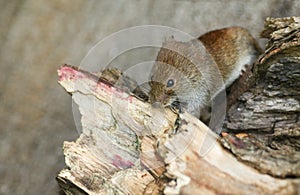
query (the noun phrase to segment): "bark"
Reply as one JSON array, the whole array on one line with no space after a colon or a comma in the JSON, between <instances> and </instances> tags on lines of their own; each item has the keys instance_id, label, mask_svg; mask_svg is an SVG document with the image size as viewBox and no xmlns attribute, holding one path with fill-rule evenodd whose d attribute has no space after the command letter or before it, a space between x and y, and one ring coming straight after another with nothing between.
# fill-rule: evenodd
<instances>
[{"instance_id":1,"label":"bark","mask_svg":"<svg viewBox=\"0 0 300 195\"><path fill-rule=\"evenodd\" d=\"M268 38L269 42L265 52L254 66L230 89L239 93L231 93L230 106L223 130L222 137L218 136L200 121L187 113L178 113L174 110L153 108L142 98L146 97L131 80L114 69L106 70L101 76L81 70L71 66L65 65L59 69L59 83L71 94L74 101L78 106L81 116L82 131L79 138L74 142L64 142L64 148L65 160L67 167L58 174L57 181L65 192L71 194L296 194L300 193L300 144L299 140L300 132L299 114L300 110L299 102L300 96L300 59L299 55L300 35L300 18L286 18L284 19L267 19L263 36ZM250 84L246 87L239 87L246 79Z\"/></svg>"},{"instance_id":2,"label":"bark","mask_svg":"<svg viewBox=\"0 0 300 195\"><path fill-rule=\"evenodd\" d=\"M300 112L300 17L294 18L270 19L266 19L265 28L261 35L269 40L265 52L254 66L253 71L253 76L249 79L256 83L240 96L238 97L238 101L230 107L225 124L224 130L231 133L223 140L231 151L241 160L263 172L274 176L283 178L288 177L300 177L300 119L299 121ZM239 133L245 133L242 138L235 135ZM239 142L239 146L234 144Z\"/></svg>"}]
</instances>

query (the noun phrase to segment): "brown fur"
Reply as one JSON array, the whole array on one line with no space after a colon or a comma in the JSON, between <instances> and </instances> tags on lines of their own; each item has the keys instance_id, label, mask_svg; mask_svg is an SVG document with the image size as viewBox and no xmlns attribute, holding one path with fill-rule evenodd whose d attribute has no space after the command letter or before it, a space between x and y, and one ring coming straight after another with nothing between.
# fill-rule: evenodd
<instances>
[{"instance_id":1,"label":"brown fur","mask_svg":"<svg viewBox=\"0 0 300 195\"><path fill-rule=\"evenodd\" d=\"M252 56L255 57L259 54L260 49L253 37L245 29L238 27L232 27L209 32L203 35L198 38L205 47L198 47L194 40L187 42L180 42L173 40L169 40L164 43L158 54L155 64L151 73L151 87L149 95L151 103L158 102L165 106L169 106L177 100L175 96L181 95L181 101L185 103L188 111L197 113L197 109L200 109L208 103L215 92L219 91L219 86L214 84L222 77L226 85L238 78L240 71L244 64L240 64L246 61L252 63ZM173 87L167 87L166 84L169 79L174 79L175 83Z\"/></svg>"},{"instance_id":2,"label":"brown fur","mask_svg":"<svg viewBox=\"0 0 300 195\"><path fill-rule=\"evenodd\" d=\"M224 80L228 79L230 72L232 72L235 67L237 61L239 56L244 55L245 50L250 52L253 51L253 55L257 55L262 52L256 41L246 29L239 27L231 27L227 28L213 31L207 33L203 35L198 38L205 46L208 51L212 56L217 64L223 76Z\"/></svg>"}]
</instances>

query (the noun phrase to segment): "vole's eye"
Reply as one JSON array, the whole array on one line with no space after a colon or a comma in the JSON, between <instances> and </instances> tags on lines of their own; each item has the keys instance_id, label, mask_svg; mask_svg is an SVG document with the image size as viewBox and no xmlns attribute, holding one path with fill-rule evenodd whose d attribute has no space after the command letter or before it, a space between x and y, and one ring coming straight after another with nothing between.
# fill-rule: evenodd
<instances>
[{"instance_id":1,"label":"vole's eye","mask_svg":"<svg viewBox=\"0 0 300 195\"><path fill-rule=\"evenodd\" d=\"M167 85L165 86L169 87L173 87L175 83L173 79L169 79L167 82Z\"/></svg>"}]
</instances>

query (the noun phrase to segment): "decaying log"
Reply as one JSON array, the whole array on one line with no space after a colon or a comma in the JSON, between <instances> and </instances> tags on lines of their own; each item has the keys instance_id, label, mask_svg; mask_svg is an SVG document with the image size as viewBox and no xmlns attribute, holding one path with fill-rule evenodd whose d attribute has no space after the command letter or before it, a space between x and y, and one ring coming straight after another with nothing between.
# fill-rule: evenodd
<instances>
[{"instance_id":1,"label":"decaying log","mask_svg":"<svg viewBox=\"0 0 300 195\"><path fill-rule=\"evenodd\" d=\"M71 183L79 188L76 192L80 191L90 194L141 194L147 191L160 189L154 189L155 175L162 174L160 170L165 165L156 161L156 156L153 152L154 138L169 134L165 130L173 131L177 115L170 110L165 112L153 111L153 113L150 105L108 84L107 81L99 80L96 76L69 66L64 66L59 70L60 80L60 84L69 92L70 92L75 103L79 105L79 109L82 116L81 120L83 132L76 142L65 142L64 147L64 151L66 158L66 163L69 169L62 170L57 179L62 186L67 186ZM149 163L156 162L150 167L154 166L159 173L152 175L147 166L148 160ZM65 191L72 193L74 189L71 189L63 187ZM145 159L143 164L141 159Z\"/></svg>"},{"instance_id":2,"label":"decaying log","mask_svg":"<svg viewBox=\"0 0 300 195\"><path fill-rule=\"evenodd\" d=\"M293 18L267 19L265 25L265 29L262 33L262 36L269 39L265 52L254 67L252 80L257 83L241 95L236 103L230 108L225 122L224 131L232 133L223 139L225 144L239 159L256 168L262 172L270 174L274 176L283 178L288 177L300 177L300 77L300 17L291 17ZM234 134L245 133L241 138Z\"/></svg>"},{"instance_id":3,"label":"decaying log","mask_svg":"<svg viewBox=\"0 0 300 195\"><path fill-rule=\"evenodd\" d=\"M127 89L113 82L118 79L118 84L123 83L124 77L109 77L110 71L104 77L67 65L62 66L59 70L59 83L71 94L74 101L78 106L81 116L82 131L79 138L74 142L64 142L64 148L65 160L67 167L58 174L57 181L64 191L69 194L300 194L300 167L299 162L300 144L299 140L300 132L299 125L300 101L300 59L299 51L300 35L299 18L288 18L284 19L267 19L264 34L271 34L269 43L265 53L253 68L254 83L229 108L223 134L221 139L200 121L187 113L178 113L168 109L153 108L145 101L135 95L129 92L134 89ZM112 75L122 74L114 69Z\"/></svg>"}]
</instances>

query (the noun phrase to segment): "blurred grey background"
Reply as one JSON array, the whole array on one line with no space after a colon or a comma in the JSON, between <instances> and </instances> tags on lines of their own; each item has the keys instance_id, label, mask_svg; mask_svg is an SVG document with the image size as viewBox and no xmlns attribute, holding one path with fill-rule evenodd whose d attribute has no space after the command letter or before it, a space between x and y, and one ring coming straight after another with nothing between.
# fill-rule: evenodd
<instances>
[{"instance_id":1,"label":"blurred grey background","mask_svg":"<svg viewBox=\"0 0 300 195\"><path fill-rule=\"evenodd\" d=\"M300 0L250 0L246 1L234 0L213 0L209 1L183 0L145 0L141 1L135 0L128 1L122 0L92 0L88 1L80 0L14 0L10 1L0 0L0 93L0 194L59 194L59 189L56 184L55 177L60 169L64 168L64 160L62 148L64 140L75 140L78 135L73 121L71 97L57 84L57 69L64 63L75 65L79 65L87 53L96 43L112 33L132 26L153 24L170 26L188 33L194 36L198 36L207 31L228 26L238 25L249 29L252 34L258 39L265 17L278 17L300 15ZM143 55L148 55L145 51ZM265 42L260 41L261 45Z\"/></svg>"}]
</instances>

